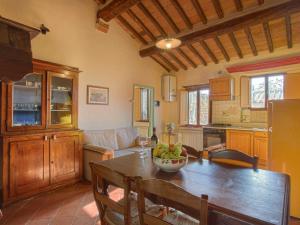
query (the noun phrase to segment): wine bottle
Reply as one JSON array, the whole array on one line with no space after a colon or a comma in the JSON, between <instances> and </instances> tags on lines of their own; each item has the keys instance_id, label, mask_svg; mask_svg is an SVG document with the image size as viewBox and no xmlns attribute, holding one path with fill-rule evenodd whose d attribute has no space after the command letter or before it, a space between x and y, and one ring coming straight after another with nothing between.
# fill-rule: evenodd
<instances>
[{"instance_id":1,"label":"wine bottle","mask_svg":"<svg viewBox=\"0 0 300 225\"><path fill-rule=\"evenodd\" d=\"M158 142L158 139L156 135L156 129L154 126L153 131L153 135L151 137L151 149L153 150L156 146Z\"/></svg>"}]
</instances>

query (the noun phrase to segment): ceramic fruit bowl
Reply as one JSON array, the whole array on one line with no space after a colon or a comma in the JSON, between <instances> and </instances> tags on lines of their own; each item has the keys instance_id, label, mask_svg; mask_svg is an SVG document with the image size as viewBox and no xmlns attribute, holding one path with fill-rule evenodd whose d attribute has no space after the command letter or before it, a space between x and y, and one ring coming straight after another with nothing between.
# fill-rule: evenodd
<instances>
[{"instance_id":1,"label":"ceramic fruit bowl","mask_svg":"<svg viewBox=\"0 0 300 225\"><path fill-rule=\"evenodd\" d=\"M169 172L176 172L186 165L188 161L188 157L181 157L178 159L164 159L156 157L153 157L153 161L155 165L159 167L162 171Z\"/></svg>"}]
</instances>

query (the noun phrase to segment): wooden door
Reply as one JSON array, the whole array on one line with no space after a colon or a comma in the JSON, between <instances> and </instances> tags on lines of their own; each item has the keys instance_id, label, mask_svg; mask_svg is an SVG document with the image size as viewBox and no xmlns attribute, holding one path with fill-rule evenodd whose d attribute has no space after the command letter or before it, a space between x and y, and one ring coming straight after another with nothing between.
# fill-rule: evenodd
<instances>
[{"instance_id":1,"label":"wooden door","mask_svg":"<svg viewBox=\"0 0 300 225\"><path fill-rule=\"evenodd\" d=\"M226 147L229 149L237 150L249 155L253 156L252 149L253 138L253 134L254 133L246 131L231 130L227 131L226 142Z\"/></svg>"},{"instance_id":2,"label":"wooden door","mask_svg":"<svg viewBox=\"0 0 300 225\"><path fill-rule=\"evenodd\" d=\"M80 161L79 163L80 157L79 136L71 136L57 137L54 134L50 142L50 160L51 182L52 184L73 179L80 177Z\"/></svg>"},{"instance_id":3,"label":"wooden door","mask_svg":"<svg viewBox=\"0 0 300 225\"><path fill-rule=\"evenodd\" d=\"M41 140L27 140L21 141L11 142L9 146L10 154L10 158L9 165L10 169L9 178L10 179L9 184L9 196L12 197L20 195L31 192L37 192L41 188L49 185L49 141L40 139Z\"/></svg>"},{"instance_id":4,"label":"wooden door","mask_svg":"<svg viewBox=\"0 0 300 225\"><path fill-rule=\"evenodd\" d=\"M256 132L254 136L254 155L258 157L259 159L259 165L263 166L267 166L268 156L268 140L267 133L265 132Z\"/></svg>"}]
</instances>

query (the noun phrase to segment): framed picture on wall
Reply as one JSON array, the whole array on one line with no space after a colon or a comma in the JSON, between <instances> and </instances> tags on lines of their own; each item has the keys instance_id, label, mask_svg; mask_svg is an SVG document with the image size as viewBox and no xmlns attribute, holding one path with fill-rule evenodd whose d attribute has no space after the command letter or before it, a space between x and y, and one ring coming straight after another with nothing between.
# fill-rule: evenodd
<instances>
[{"instance_id":1,"label":"framed picture on wall","mask_svg":"<svg viewBox=\"0 0 300 225\"><path fill-rule=\"evenodd\" d=\"M87 88L87 104L100 105L108 105L109 103L109 88L105 87L88 85Z\"/></svg>"}]
</instances>

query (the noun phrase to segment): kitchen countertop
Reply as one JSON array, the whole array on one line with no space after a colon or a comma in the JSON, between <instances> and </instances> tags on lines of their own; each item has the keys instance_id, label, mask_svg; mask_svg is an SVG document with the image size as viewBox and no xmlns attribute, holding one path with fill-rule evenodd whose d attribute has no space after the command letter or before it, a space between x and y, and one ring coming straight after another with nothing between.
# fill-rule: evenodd
<instances>
[{"instance_id":1,"label":"kitchen countertop","mask_svg":"<svg viewBox=\"0 0 300 225\"><path fill-rule=\"evenodd\" d=\"M237 130L253 131L256 131L267 132L267 128L263 128L251 127L233 126L227 126L223 127L217 126L208 125L203 127L204 128L220 129Z\"/></svg>"}]
</instances>

